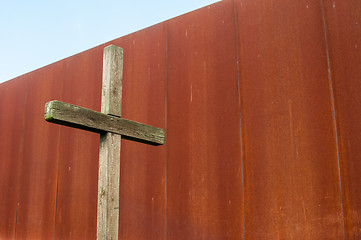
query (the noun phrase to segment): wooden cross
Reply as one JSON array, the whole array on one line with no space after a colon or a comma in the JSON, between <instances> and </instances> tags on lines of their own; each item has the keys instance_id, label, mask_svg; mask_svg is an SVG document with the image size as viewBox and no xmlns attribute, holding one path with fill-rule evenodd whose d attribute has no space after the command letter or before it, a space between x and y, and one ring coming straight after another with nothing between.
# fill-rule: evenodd
<instances>
[{"instance_id":1,"label":"wooden cross","mask_svg":"<svg viewBox=\"0 0 361 240\"><path fill-rule=\"evenodd\" d=\"M123 71L123 49L113 45L104 48L103 63L103 72L101 112L99 112L58 101L51 101L45 104L45 120L49 122L95 132L100 133L99 169L98 186L97 230L97 239L118 239L119 203L120 154L121 140L121 135L124 138L154 145L164 144L165 138L163 129L150 126L121 118L122 83Z\"/></svg>"}]
</instances>

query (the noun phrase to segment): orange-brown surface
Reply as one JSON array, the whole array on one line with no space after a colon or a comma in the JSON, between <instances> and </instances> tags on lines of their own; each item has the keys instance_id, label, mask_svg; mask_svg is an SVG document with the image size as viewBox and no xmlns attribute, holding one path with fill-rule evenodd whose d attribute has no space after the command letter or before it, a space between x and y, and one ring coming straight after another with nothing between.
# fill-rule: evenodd
<instances>
[{"instance_id":1,"label":"orange-brown surface","mask_svg":"<svg viewBox=\"0 0 361 240\"><path fill-rule=\"evenodd\" d=\"M15 234L16 224L17 203L18 199L19 175L19 170L22 157L22 147L24 143L23 132L24 108L24 104L26 88L26 84L20 76L18 79L0 85L0 137L0 217L0 239L13 239Z\"/></svg>"},{"instance_id":2,"label":"orange-brown surface","mask_svg":"<svg viewBox=\"0 0 361 240\"><path fill-rule=\"evenodd\" d=\"M115 40L19 77L0 85L0 239L96 239L96 229L98 154L99 135L52 124L43 121L44 103L55 99L99 111L100 105L103 48L111 43L124 48L123 117L166 129L166 145L154 146L122 140L121 157L119 239L223 239L357 239L361 237L361 178L359 173L361 169L361 109L361 3L357 0L292 1L288 0L226 0Z\"/></svg>"},{"instance_id":3,"label":"orange-brown surface","mask_svg":"<svg viewBox=\"0 0 361 240\"><path fill-rule=\"evenodd\" d=\"M173 19L168 22L167 83L167 211L167 239L238 239L242 236L243 228L243 201L240 117L237 64L237 47L235 35L230 33L235 33L235 19L233 1L224 1L217 5L204 8L180 18Z\"/></svg>"},{"instance_id":4,"label":"orange-brown surface","mask_svg":"<svg viewBox=\"0 0 361 240\"><path fill-rule=\"evenodd\" d=\"M361 176L360 172L361 168L361 127L360 123L361 117L361 32L361 1L356 0L344 1L338 0L334 1L324 0L325 23L328 45L330 66L334 97L337 121L339 154L340 155L343 197L346 239L361 239Z\"/></svg>"},{"instance_id":5,"label":"orange-brown surface","mask_svg":"<svg viewBox=\"0 0 361 240\"><path fill-rule=\"evenodd\" d=\"M322 9L318 1L263 1L239 1L237 6L238 14L238 25L242 113L242 118L245 148L245 162L244 166L245 184L245 193L246 239L343 239L343 216L341 194L339 179L339 163L335 129L334 109L332 104L326 47L323 28Z\"/></svg>"}]
</instances>

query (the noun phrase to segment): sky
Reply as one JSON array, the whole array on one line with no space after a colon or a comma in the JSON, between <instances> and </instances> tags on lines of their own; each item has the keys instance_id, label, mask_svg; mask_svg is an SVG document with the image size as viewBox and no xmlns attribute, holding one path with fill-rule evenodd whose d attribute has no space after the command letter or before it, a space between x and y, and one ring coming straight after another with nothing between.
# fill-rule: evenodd
<instances>
[{"instance_id":1,"label":"sky","mask_svg":"<svg viewBox=\"0 0 361 240\"><path fill-rule=\"evenodd\" d=\"M184 0L180 1L162 0L104 0L100 1L86 0L49 0L45 1L31 0L0 0L0 83L86 50L101 44L139 30L218 1L219 0Z\"/></svg>"}]
</instances>

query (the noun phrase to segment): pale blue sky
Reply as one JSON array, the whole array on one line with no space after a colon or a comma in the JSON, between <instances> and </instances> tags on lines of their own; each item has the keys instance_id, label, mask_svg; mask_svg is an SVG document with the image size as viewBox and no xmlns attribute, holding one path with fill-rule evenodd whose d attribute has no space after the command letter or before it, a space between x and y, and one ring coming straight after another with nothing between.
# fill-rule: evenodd
<instances>
[{"instance_id":1,"label":"pale blue sky","mask_svg":"<svg viewBox=\"0 0 361 240\"><path fill-rule=\"evenodd\" d=\"M88 49L103 43L179 15L213 3L218 0L185 0L179 1L153 0L123 1L107 0L99 1L85 0L49 0L45 1L29 0L0 0L0 83Z\"/></svg>"}]
</instances>

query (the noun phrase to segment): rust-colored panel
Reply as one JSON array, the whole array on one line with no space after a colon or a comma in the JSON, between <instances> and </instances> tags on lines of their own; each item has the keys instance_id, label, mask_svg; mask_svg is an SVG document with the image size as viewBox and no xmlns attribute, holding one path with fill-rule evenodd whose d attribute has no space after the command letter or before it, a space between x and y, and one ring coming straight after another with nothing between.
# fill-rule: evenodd
<instances>
[{"instance_id":1,"label":"rust-colored panel","mask_svg":"<svg viewBox=\"0 0 361 240\"><path fill-rule=\"evenodd\" d=\"M165 146L152 146L130 141L122 140L121 152L120 205L119 238L133 240L152 239L156 240L165 238L165 201L166 187L165 162ZM112 43L124 49L124 65L122 111L122 117L165 129L165 30L165 23L157 25L140 31L114 41Z\"/></svg>"},{"instance_id":2,"label":"rust-colored panel","mask_svg":"<svg viewBox=\"0 0 361 240\"><path fill-rule=\"evenodd\" d=\"M16 232L16 239L51 239L54 235L57 176L59 135L59 127L55 125L50 125L44 121L44 105L48 100L59 98L62 93L62 81L60 81L62 73L62 63L57 63L25 75L23 77L27 84L25 104L23 137L24 139L24 149L22 153L19 181L18 204Z\"/></svg>"},{"instance_id":3,"label":"rust-colored panel","mask_svg":"<svg viewBox=\"0 0 361 240\"><path fill-rule=\"evenodd\" d=\"M56 224L56 239L96 239L96 226L97 196L99 141L99 135L97 134L62 126L60 136L59 173ZM100 111L101 88L102 66L102 48L95 48L64 60L64 70L62 80L64 83L64 90L62 101L99 111Z\"/></svg>"},{"instance_id":4,"label":"rust-colored panel","mask_svg":"<svg viewBox=\"0 0 361 240\"><path fill-rule=\"evenodd\" d=\"M0 85L0 217L0 239L15 239L15 234L16 212L17 201L19 164L23 145L22 137L23 123L23 117L26 85L21 76L18 78Z\"/></svg>"},{"instance_id":5,"label":"rust-colored panel","mask_svg":"<svg viewBox=\"0 0 361 240\"><path fill-rule=\"evenodd\" d=\"M361 239L361 173L361 114L361 1L357 0L341 1L343 0L336 0L330 1L328 0L324 2L326 28L329 50L330 62L335 100L340 153L345 220L346 239Z\"/></svg>"},{"instance_id":6,"label":"rust-colored panel","mask_svg":"<svg viewBox=\"0 0 361 240\"><path fill-rule=\"evenodd\" d=\"M169 240L178 239L241 239L243 232L243 218L241 140L236 50L235 16L233 1L223 1L171 20L167 22L167 67L167 202L167 235Z\"/></svg>"},{"instance_id":7,"label":"rust-colored panel","mask_svg":"<svg viewBox=\"0 0 361 240\"><path fill-rule=\"evenodd\" d=\"M244 168L245 174L245 201L246 239L343 239L343 216L341 200L334 115L329 84L326 48L323 29L322 8L319 1L302 0L298 1L281 0L277 1L259 0L237 0L241 99L242 120L244 132L245 154Z\"/></svg>"}]
</instances>

